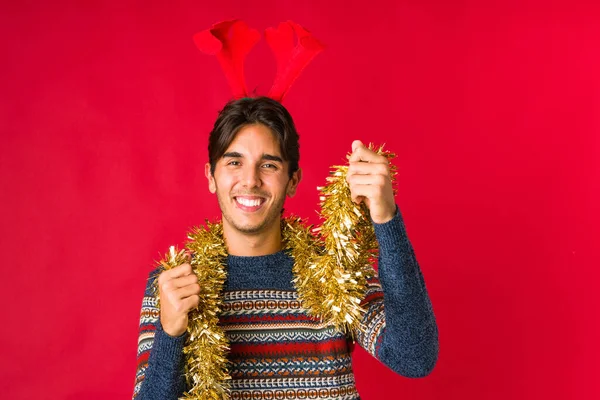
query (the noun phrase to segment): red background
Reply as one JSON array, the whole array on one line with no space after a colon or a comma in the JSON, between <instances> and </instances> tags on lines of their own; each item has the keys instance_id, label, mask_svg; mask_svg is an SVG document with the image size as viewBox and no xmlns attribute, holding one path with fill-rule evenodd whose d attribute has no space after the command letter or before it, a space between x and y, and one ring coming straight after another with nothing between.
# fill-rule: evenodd
<instances>
[{"instance_id":1,"label":"red background","mask_svg":"<svg viewBox=\"0 0 600 400\"><path fill-rule=\"evenodd\" d=\"M128 399L133 388L138 316L146 277L159 253L184 240L187 227L219 214L215 198L209 195L202 171L206 160L207 134L218 111L230 96L216 60L197 52L191 35L217 21L238 16L260 31L290 18L312 30L328 47L299 78L285 102L300 130L304 178L299 194L286 208L314 219L318 185L322 185L330 165L342 161L354 138L386 144L398 154L400 206L427 282L439 324L441 349L438 365L427 379L412 380L396 376L360 350L354 359L358 385L365 399L594 399L600 396L597 373L599 323L597 311L600 161L600 7L596 2L552 1L317 1L160 2L146 1L65 3L36 1L5 2L0 13L0 183L2 190L0 253L3 257L0 392L5 399ZM275 65L264 40L250 55L246 68L249 85L264 94L272 81Z\"/></svg>"}]
</instances>

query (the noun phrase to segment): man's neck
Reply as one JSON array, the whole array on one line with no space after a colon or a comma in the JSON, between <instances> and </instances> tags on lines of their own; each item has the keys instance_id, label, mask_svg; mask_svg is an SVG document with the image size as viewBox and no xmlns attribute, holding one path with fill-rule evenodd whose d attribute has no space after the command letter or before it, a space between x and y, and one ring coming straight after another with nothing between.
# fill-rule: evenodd
<instances>
[{"instance_id":1,"label":"man's neck","mask_svg":"<svg viewBox=\"0 0 600 400\"><path fill-rule=\"evenodd\" d=\"M227 246L228 254L236 256L257 256L273 254L281 250L281 231L279 223L274 224L273 228L265 232L254 234L246 234L239 231L225 223L223 223L223 230L224 238Z\"/></svg>"}]
</instances>

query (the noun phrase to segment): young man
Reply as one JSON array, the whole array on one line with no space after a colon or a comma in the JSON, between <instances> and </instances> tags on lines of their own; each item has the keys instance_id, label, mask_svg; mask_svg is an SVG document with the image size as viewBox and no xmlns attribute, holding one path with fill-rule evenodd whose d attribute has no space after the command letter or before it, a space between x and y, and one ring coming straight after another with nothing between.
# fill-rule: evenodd
<instances>
[{"instance_id":1,"label":"young man","mask_svg":"<svg viewBox=\"0 0 600 400\"><path fill-rule=\"evenodd\" d=\"M311 317L298 301L298 294L292 282L293 259L282 248L280 220L285 198L295 194L300 180L298 136L291 116L280 103L268 97L233 100L220 113L209 139L209 159L205 171L211 193L216 194L222 214L223 234L227 247L227 279L224 290L224 309L220 318L230 344L231 399L276 399L299 398L358 399L351 364L352 339ZM362 322L365 330L356 333L357 342L392 370L407 377L422 377L428 375L436 363L438 351L437 326L423 278L394 199L387 159L369 150L359 141L353 141L347 178L353 200L365 203L369 209L379 246L379 279L371 280L362 306L367 310ZM178 399L187 389L183 375L184 355L182 351L187 338L188 312L198 306L201 285L190 265L186 263L164 272L158 269L151 274L143 303L138 354L138 367L134 397L141 399ZM160 298L160 311L151 287L157 278Z\"/></svg>"}]
</instances>

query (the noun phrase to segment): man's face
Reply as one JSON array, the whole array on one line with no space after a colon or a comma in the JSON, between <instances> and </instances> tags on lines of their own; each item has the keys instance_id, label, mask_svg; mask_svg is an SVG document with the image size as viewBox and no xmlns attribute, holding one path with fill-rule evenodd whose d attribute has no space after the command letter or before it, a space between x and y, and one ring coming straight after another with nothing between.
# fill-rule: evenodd
<instances>
[{"instance_id":1,"label":"man's face","mask_svg":"<svg viewBox=\"0 0 600 400\"><path fill-rule=\"evenodd\" d=\"M244 234L255 235L263 233L273 228L275 224L279 224L280 216L286 194L290 197L294 195L301 176L301 171L296 171L290 180L288 172L289 163L283 160L276 137L269 128L261 124L246 125L239 131L221 159L217 161L214 176L210 172L210 164L206 164L205 171L211 193L216 193L223 216L223 223L225 228L232 228Z\"/></svg>"}]
</instances>

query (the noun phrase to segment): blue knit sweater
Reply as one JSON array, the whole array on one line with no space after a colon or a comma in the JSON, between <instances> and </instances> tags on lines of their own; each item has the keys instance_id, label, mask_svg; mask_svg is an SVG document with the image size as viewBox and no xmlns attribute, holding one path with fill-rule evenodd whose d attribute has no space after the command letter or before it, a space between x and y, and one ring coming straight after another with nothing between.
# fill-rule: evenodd
<instances>
[{"instance_id":1,"label":"blue knit sweater","mask_svg":"<svg viewBox=\"0 0 600 400\"><path fill-rule=\"evenodd\" d=\"M297 293L292 283L293 260L283 251L271 255L252 257L229 256L227 262L228 279L224 291L224 308L220 320L232 347L229 355L232 392L231 399L294 398L329 398L358 399L351 364L352 340L311 317L298 300ZM438 333L435 318L422 275L406 232L399 210L392 220L383 224L373 224L379 245L378 276L370 281L363 306L367 311L362 322L366 329L356 333L356 342L398 374L413 378L426 376L433 370L438 354ZM182 351L188 336L172 337L165 333L160 326L158 305L151 288L158 271L154 271L150 277L143 303L138 351L138 366L134 396L138 399L178 399L187 388L183 376L184 357Z\"/></svg>"}]
</instances>

